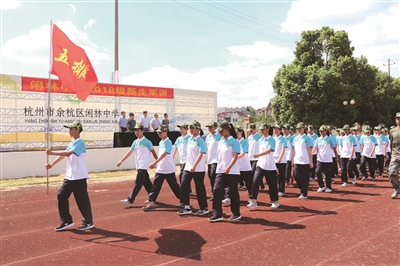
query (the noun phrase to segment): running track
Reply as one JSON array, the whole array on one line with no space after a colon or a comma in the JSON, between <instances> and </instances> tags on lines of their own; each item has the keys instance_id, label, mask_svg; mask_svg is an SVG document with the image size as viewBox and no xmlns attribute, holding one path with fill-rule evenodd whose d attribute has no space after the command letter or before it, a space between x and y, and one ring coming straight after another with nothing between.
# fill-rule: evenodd
<instances>
[{"instance_id":1,"label":"running track","mask_svg":"<svg viewBox=\"0 0 400 266\"><path fill-rule=\"evenodd\" d=\"M395 200L389 198L393 191L388 180L384 177L343 188L337 183L333 184L334 193L316 193L317 183L313 181L310 186L309 200L298 201L298 188L288 188L285 196L280 198L281 207L271 211L267 191L261 191L259 198L259 208L250 210L245 206L248 192L240 191L242 204L241 211L243 217L242 221L233 223L225 222L210 224L206 217L186 216L181 217L176 214L178 202L165 182L161 192L157 211L148 213L142 211L143 202L147 199L144 188L134 203L135 208L127 208L118 201L125 198L132 188L132 182L89 183L89 193L91 197L95 228L89 231L80 232L74 229L56 233L54 228L59 225L56 196L58 187L51 187L48 196L45 188L39 186L1 192L1 265L194 265L352 265L400 265L400 198ZM71 195L70 207L76 226L80 224L80 214ZM194 209L198 208L196 199L192 197L191 202ZM226 218L230 215L229 207L224 207ZM206 177L207 192L210 193L209 181Z\"/></svg>"}]
</instances>

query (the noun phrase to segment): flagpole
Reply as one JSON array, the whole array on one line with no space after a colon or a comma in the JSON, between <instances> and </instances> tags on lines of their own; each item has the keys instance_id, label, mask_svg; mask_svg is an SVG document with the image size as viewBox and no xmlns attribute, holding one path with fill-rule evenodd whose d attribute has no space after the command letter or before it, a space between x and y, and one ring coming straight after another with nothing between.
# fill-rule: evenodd
<instances>
[{"instance_id":1,"label":"flagpole","mask_svg":"<svg viewBox=\"0 0 400 266\"><path fill-rule=\"evenodd\" d=\"M50 148L50 122L51 106L50 108L51 100L51 92L50 94L51 86L51 78L52 58L52 28L53 24L51 20L50 22L50 65L49 74L48 85L48 89L47 116L47 121L46 140L46 148ZM49 193L49 171L47 168L47 176L46 180L47 192L47 196ZM49 155L47 155L47 164L49 164Z\"/></svg>"}]
</instances>

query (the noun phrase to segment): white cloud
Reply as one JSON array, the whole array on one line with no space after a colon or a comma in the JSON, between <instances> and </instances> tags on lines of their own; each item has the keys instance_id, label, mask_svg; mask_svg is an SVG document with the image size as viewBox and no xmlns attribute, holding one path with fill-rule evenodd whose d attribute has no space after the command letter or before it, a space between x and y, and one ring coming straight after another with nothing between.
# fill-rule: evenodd
<instances>
[{"instance_id":1,"label":"white cloud","mask_svg":"<svg viewBox=\"0 0 400 266\"><path fill-rule=\"evenodd\" d=\"M76 7L74 5L70 4L69 3L69 8L70 6L74 14L76 11Z\"/></svg>"},{"instance_id":2,"label":"white cloud","mask_svg":"<svg viewBox=\"0 0 400 266\"><path fill-rule=\"evenodd\" d=\"M236 46L227 48L231 53L232 62L224 66L203 68L192 72L182 71L174 68L168 65L161 67L155 67L148 71L142 73L129 75L123 78L121 83L128 84L167 87L195 90L214 91L218 92L218 106L238 106L251 105L254 107L266 107L274 93L271 85L271 81L275 75L280 65L278 64L265 64L269 59L263 56L259 57L252 51L261 47L267 47L276 52L274 59L282 59L288 57L288 50L266 43L258 42L253 45ZM237 56L243 57L238 60Z\"/></svg>"},{"instance_id":3,"label":"white cloud","mask_svg":"<svg viewBox=\"0 0 400 266\"><path fill-rule=\"evenodd\" d=\"M273 45L265 41L259 41L252 45L245 45L228 47L227 49L231 52L232 55L235 55L250 59L255 59L259 61L264 63L271 62L277 59L281 59L288 58L292 55L292 50L279 46Z\"/></svg>"},{"instance_id":4,"label":"white cloud","mask_svg":"<svg viewBox=\"0 0 400 266\"><path fill-rule=\"evenodd\" d=\"M3 0L1 1L0 2L0 10L4 10L17 9L19 7L20 3L20 1L18 0Z\"/></svg>"},{"instance_id":5,"label":"white cloud","mask_svg":"<svg viewBox=\"0 0 400 266\"><path fill-rule=\"evenodd\" d=\"M387 67L382 66L388 58L395 60L399 60L399 45L400 33L397 26L400 25L400 9L398 5L391 5L387 4L387 9L383 4L370 1L362 1L304 0L298 0L292 4L286 19L281 25L284 29L281 31L288 31L299 32L309 30L319 29L323 26L329 26L337 30L344 30L348 32L351 45L355 47L354 55L358 57L362 55L366 56L371 64L375 65L383 71L387 71ZM392 72L395 76L399 76L398 68L394 67L398 71Z\"/></svg>"},{"instance_id":6,"label":"white cloud","mask_svg":"<svg viewBox=\"0 0 400 266\"><path fill-rule=\"evenodd\" d=\"M86 30L92 26L96 21L95 19L90 19L86 25L84 27L85 31Z\"/></svg>"},{"instance_id":7,"label":"white cloud","mask_svg":"<svg viewBox=\"0 0 400 266\"><path fill-rule=\"evenodd\" d=\"M31 30L28 34L15 37L6 41L0 50L0 54L10 60L27 65L49 65L50 43L50 25L45 25L37 29ZM88 56L93 64L97 64L105 60L110 60L110 53L107 49L99 47L90 41L87 34L77 29L75 25L70 21L66 21L62 22L56 22L56 25L69 37L71 41L80 46L87 52Z\"/></svg>"}]
</instances>

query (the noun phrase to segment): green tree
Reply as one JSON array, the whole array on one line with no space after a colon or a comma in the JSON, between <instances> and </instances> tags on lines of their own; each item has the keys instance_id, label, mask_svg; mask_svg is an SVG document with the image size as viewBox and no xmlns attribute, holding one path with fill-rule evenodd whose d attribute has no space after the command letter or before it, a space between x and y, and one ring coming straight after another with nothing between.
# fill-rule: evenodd
<instances>
[{"instance_id":1,"label":"green tree","mask_svg":"<svg viewBox=\"0 0 400 266\"><path fill-rule=\"evenodd\" d=\"M393 116L400 93L400 84L399 79L394 79L385 73L379 71L376 67L369 65L366 57L362 56L358 58L353 57L354 47L350 46L351 42L348 35L345 31L335 31L328 27L321 28L323 29L303 32L300 41L296 42L295 59L288 65L283 65L277 72L272 83L276 95L272 100L273 109L275 118L279 124L289 123L293 125L300 121L317 126L324 124L339 126L356 122L370 121L371 125L376 125L380 122L388 123ZM350 103L351 99L355 101L354 105L343 105L344 100Z\"/></svg>"}]
</instances>

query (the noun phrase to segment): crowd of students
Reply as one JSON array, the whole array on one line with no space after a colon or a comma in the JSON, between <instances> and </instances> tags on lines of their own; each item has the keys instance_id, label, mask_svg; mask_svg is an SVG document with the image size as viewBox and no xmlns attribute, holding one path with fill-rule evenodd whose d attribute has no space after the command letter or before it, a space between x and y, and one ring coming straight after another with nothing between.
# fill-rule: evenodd
<instances>
[{"instance_id":1,"label":"crowd of students","mask_svg":"<svg viewBox=\"0 0 400 266\"><path fill-rule=\"evenodd\" d=\"M246 188L248 196L247 208L258 208L257 200L260 188L268 184L272 210L280 207L279 198L285 195L285 190L295 179L299 192L299 200L308 199L309 182L314 180L316 174L319 187L317 193L331 193L333 190L331 185L340 172L342 187L348 187L350 178L353 185L368 179L367 166L369 171L369 178L373 180L387 171L394 191L391 197L396 199L400 193L399 173L400 161L400 112L395 115L396 126L391 127L389 135L386 128L379 126L372 128L368 125L361 126L356 124L352 127L346 125L336 130L336 136L332 133L333 127L322 125L318 130L319 136L315 133L313 127L300 122L296 127L297 133L288 125L281 126L262 123L257 129L255 124L250 124L247 131L249 135L246 140L246 132L240 127L234 127L228 121L212 122L206 126L210 133L204 140L201 124L194 120L190 125L184 124L178 125L181 135L173 145L168 136L168 125L161 125L155 130L161 139L159 146L159 154L156 153L152 144L144 135L146 124L137 124L132 128L137 137L129 150L117 164L118 168L131 154L135 155L137 174L134 186L127 198L120 202L131 207L143 185L149 196L143 211L155 211L157 199L165 179L178 200L179 198L181 209L178 215L188 215L193 213L190 203L191 197L191 181L194 181L199 210L194 214L201 216L209 213L206 189L204 183L206 168L211 185L212 214L208 221L214 222L223 221L222 203L230 205L231 213L229 221L241 220L239 189ZM55 231L62 231L74 225L69 209L69 198L72 192L82 215L82 225L77 227L78 231L94 228L90 200L87 190L86 147L84 141L79 137L84 128L79 122L65 126L73 139L65 151L54 151L46 148L46 154L58 156L53 162L45 164L47 171L63 159L67 157L66 175L63 183L58 192L58 209L62 224ZM180 157L180 185L175 177L176 167L173 159L177 152ZM154 180L152 184L148 172L149 168L156 168ZM207 163L203 158L207 153Z\"/></svg>"},{"instance_id":2,"label":"crowd of students","mask_svg":"<svg viewBox=\"0 0 400 266\"><path fill-rule=\"evenodd\" d=\"M279 197L285 196L285 189L295 182L299 190L299 200L308 199L309 182L318 181L318 192L331 193L333 180L340 175L342 187L347 187L350 179L354 186L359 179L363 181L368 180L367 165L369 172L369 176L372 181L378 176L382 177L383 172L388 170L391 152L388 130L379 126L371 129L369 125L360 126L356 124L352 127L346 125L336 130L338 135L332 133L333 127L322 125L316 134L312 126L307 126L301 122L296 125L296 132L288 125L281 126L262 123L257 129L255 123L248 126L248 139L242 127L235 127L227 121L217 123L213 121L206 126L210 133L206 138L202 138L203 133L199 121L193 121L190 125L184 124L178 125L181 135L174 144L168 139L168 127L162 124L156 131L161 137L159 155L155 154L153 146L143 135L145 129L143 125L137 124L134 129L138 139L134 141L129 151L117 164L118 167L134 152L138 172L133 190L127 199L120 201L131 207L137 194L144 184L149 196L143 211L156 211L156 201L165 178L179 202L182 209L177 214L184 215L193 213L190 203L191 183L193 178L199 207L195 215L205 215L209 213L206 190L204 183L206 168L211 185L212 214L208 221L213 222L222 221L222 203L229 205L232 211L229 221L241 220L239 189L246 189L248 193L248 208L257 208L258 191L268 185L272 209L279 208ZM392 172L391 182L395 191L391 198L396 198L400 193L397 171L395 179ZM179 185L175 177L176 168L173 161L177 152L180 157ZM152 186L147 170L156 167L156 173ZM396 118L397 127L392 127L395 134L400 128L400 114ZM399 159L397 146L395 161ZM153 154L155 161L151 163L151 154ZM203 157L207 153L207 162Z\"/></svg>"}]
</instances>

